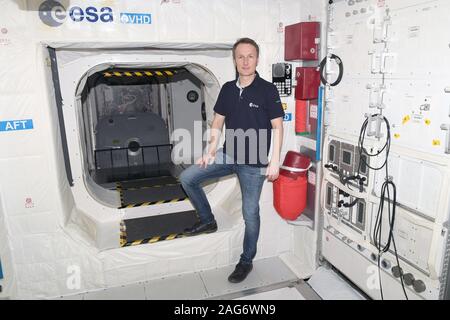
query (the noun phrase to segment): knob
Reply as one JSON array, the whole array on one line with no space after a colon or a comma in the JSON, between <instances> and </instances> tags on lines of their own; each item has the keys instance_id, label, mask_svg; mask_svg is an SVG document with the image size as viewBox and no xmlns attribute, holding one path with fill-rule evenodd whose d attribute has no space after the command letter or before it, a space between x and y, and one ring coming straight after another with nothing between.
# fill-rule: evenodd
<instances>
[{"instance_id":1,"label":"knob","mask_svg":"<svg viewBox=\"0 0 450 320\"><path fill-rule=\"evenodd\" d=\"M383 259L381 263L382 267L386 269L389 269L391 265L391 264L388 260L384 259Z\"/></svg>"},{"instance_id":2,"label":"knob","mask_svg":"<svg viewBox=\"0 0 450 320\"><path fill-rule=\"evenodd\" d=\"M358 244L357 247L358 250L360 251L364 251L365 249L365 248Z\"/></svg>"},{"instance_id":3,"label":"knob","mask_svg":"<svg viewBox=\"0 0 450 320\"><path fill-rule=\"evenodd\" d=\"M419 293L424 292L426 290L426 286L424 282L421 280L414 280L413 285L414 290Z\"/></svg>"},{"instance_id":4,"label":"knob","mask_svg":"<svg viewBox=\"0 0 450 320\"><path fill-rule=\"evenodd\" d=\"M393 275L395 278L399 278L403 273L403 270L398 266L393 266L391 270Z\"/></svg>"},{"instance_id":5,"label":"knob","mask_svg":"<svg viewBox=\"0 0 450 320\"><path fill-rule=\"evenodd\" d=\"M407 286L411 286L413 283L415 279L413 274L409 273L408 273L404 275L403 278L404 281Z\"/></svg>"},{"instance_id":6,"label":"knob","mask_svg":"<svg viewBox=\"0 0 450 320\"><path fill-rule=\"evenodd\" d=\"M371 254L370 256L373 261L376 261L377 259L377 258L376 254L372 253Z\"/></svg>"},{"instance_id":7,"label":"knob","mask_svg":"<svg viewBox=\"0 0 450 320\"><path fill-rule=\"evenodd\" d=\"M351 239L347 239L347 243L350 244L353 242Z\"/></svg>"}]
</instances>

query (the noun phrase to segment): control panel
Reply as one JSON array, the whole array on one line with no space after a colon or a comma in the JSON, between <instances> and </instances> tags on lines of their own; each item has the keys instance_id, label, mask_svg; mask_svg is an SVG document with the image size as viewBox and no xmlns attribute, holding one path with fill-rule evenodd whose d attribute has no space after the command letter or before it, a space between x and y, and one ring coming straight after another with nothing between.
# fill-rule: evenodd
<instances>
[{"instance_id":1,"label":"control panel","mask_svg":"<svg viewBox=\"0 0 450 320\"><path fill-rule=\"evenodd\" d=\"M343 142L336 140L332 140L328 145L328 155L325 168L332 172L332 175L345 184L348 183L359 188L362 193L368 184L369 172L369 158L360 151L359 147Z\"/></svg>"},{"instance_id":2,"label":"control panel","mask_svg":"<svg viewBox=\"0 0 450 320\"><path fill-rule=\"evenodd\" d=\"M279 92L280 96L290 96L292 93L292 65L287 63L277 63L272 65L272 82L277 88Z\"/></svg>"},{"instance_id":3,"label":"control panel","mask_svg":"<svg viewBox=\"0 0 450 320\"><path fill-rule=\"evenodd\" d=\"M357 233L362 234L366 228L366 204L365 200L353 197L344 191L330 183L327 183L325 193L325 204L326 212L332 217L338 220Z\"/></svg>"}]
</instances>

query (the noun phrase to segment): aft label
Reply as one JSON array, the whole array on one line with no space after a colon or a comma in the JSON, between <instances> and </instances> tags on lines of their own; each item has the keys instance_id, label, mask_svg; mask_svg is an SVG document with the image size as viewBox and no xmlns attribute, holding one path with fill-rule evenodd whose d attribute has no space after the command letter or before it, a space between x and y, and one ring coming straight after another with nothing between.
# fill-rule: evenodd
<instances>
[{"instance_id":1,"label":"aft label","mask_svg":"<svg viewBox=\"0 0 450 320\"><path fill-rule=\"evenodd\" d=\"M30 130L34 128L32 119L27 119L25 120L16 120L0 121L0 131L13 131L26 130Z\"/></svg>"}]
</instances>

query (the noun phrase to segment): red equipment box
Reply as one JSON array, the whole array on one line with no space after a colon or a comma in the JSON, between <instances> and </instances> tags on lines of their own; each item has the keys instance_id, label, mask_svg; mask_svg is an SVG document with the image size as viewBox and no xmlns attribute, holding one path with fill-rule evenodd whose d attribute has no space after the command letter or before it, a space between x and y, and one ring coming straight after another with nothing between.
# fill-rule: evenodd
<instances>
[{"instance_id":1,"label":"red equipment box","mask_svg":"<svg viewBox=\"0 0 450 320\"><path fill-rule=\"evenodd\" d=\"M315 40L320 38L320 22L303 22L291 25L285 27L285 61L300 60L319 60L319 41Z\"/></svg>"},{"instance_id":2,"label":"red equipment box","mask_svg":"<svg viewBox=\"0 0 450 320\"><path fill-rule=\"evenodd\" d=\"M296 67L296 79L297 83L295 91L295 100L310 100L318 98L318 91L320 84L320 74L316 67Z\"/></svg>"}]
</instances>

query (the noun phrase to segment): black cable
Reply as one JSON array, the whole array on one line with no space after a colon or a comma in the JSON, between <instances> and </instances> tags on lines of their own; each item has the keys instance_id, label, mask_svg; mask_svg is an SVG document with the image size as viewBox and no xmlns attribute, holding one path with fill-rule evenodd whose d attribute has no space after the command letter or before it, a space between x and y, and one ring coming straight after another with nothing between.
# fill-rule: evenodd
<instances>
[{"instance_id":1,"label":"black cable","mask_svg":"<svg viewBox=\"0 0 450 320\"><path fill-rule=\"evenodd\" d=\"M362 125L358 142L359 156L359 160L357 175L359 176L361 172L361 165L362 161L368 168L377 171L384 169L385 167L385 180L383 183L381 188L380 201L373 231L372 237L374 244L378 251L378 257L377 261L381 299L384 299L384 297L381 280L381 270L380 263L381 257L384 253L388 252L392 243L394 248L395 256L399 269L401 270L394 237L394 229L396 213L397 195L395 183L389 178L388 162L390 150L391 142L390 125L388 120L380 114L375 114L370 117L382 117L386 125L387 134L385 144L381 149L374 153L368 152L364 145L367 127L370 120L367 118ZM387 202L388 206L387 210L388 214L389 228L388 238L384 246L382 243L383 215L385 202ZM378 167L373 167L369 165L363 156L364 154L368 160L373 157L377 157L385 151L385 159L382 165ZM406 299L408 300L403 280L402 273L400 278L403 291ZM393 205L391 210L391 198L390 189L392 189L393 193L392 203Z\"/></svg>"},{"instance_id":2,"label":"black cable","mask_svg":"<svg viewBox=\"0 0 450 320\"><path fill-rule=\"evenodd\" d=\"M338 65L339 69L339 73L338 77L334 83L329 84L325 76L324 75L324 71L327 61L327 57L326 57L321 61L319 71L321 80L324 85L337 86L341 81L343 77L344 73L344 67L341 58L334 54L330 54L330 59L335 60L335 61Z\"/></svg>"}]
</instances>

